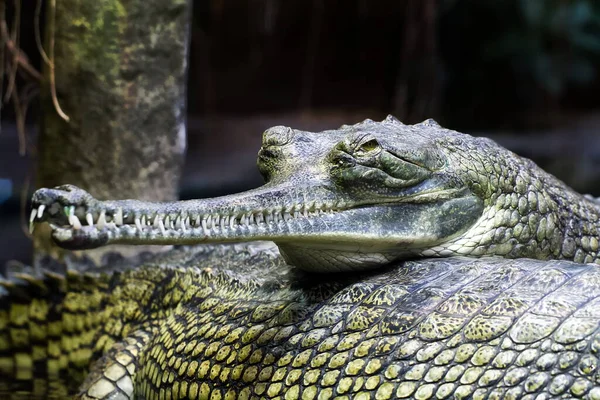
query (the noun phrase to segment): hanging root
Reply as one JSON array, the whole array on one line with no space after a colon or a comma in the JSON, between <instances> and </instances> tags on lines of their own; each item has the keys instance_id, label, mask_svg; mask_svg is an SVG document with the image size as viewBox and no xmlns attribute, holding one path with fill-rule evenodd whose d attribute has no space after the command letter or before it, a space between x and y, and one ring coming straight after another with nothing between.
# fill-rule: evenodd
<instances>
[{"instance_id":1,"label":"hanging root","mask_svg":"<svg viewBox=\"0 0 600 400\"><path fill-rule=\"evenodd\" d=\"M16 76L18 68L18 58L20 51L15 51L12 55L12 59L9 65L10 69L9 73L8 86L5 95L4 99L4 103L8 102L10 99L16 84ZM15 6L13 27L9 40L8 31L6 37L6 43L13 42L14 48L19 49L20 29L20 13L21 9L20 4L20 0L15 0Z\"/></svg>"},{"instance_id":2,"label":"hanging root","mask_svg":"<svg viewBox=\"0 0 600 400\"><path fill-rule=\"evenodd\" d=\"M50 4L49 33L49 55L50 81L51 95L54 107L58 115L64 120L68 122L69 118L67 114L62 110L58 101L56 93L55 75L54 52L55 33L56 7L56 0L51 0Z\"/></svg>"},{"instance_id":3,"label":"hanging root","mask_svg":"<svg viewBox=\"0 0 600 400\"><path fill-rule=\"evenodd\" d=\"M15 0L14 22L10 33L5 18L3 10L0 19L0 34L3 47L9 55L6 72L4 68L4 61L0 60L1 67L0 76L8 75L8 85L4 95L4 102L12 101L15 111L19 141L19 155L25 155L27 147L25 124L26 114L30 101L37 95L39 83L43 80L42 74L34 67L30 63L27 57L19 47L19 37L21 10L21 0ZM37 46L43 60L49 67L49 77L52 102L57 114L66 121L70 119L62 109L57 99L55 77L54 52L54 44L56 8L56 0L51 0L49 10L50 14L49 23L49 55L44 51L40 31L40 19L42 0L37 0L35 11L35 38ZM19 91L16 78L18 72L27 83L25 88ZM30 82L36 83L33 87Z\"/></svg>"},{"instance_id":4,"label":"hanging root","mask_svg":"<svg viewBox=\"0 0 600 400\"><path fill-rule=\"evenodd\" d=\"M13 26L10 33L6 22L3 7L0 19L0 32L3 54L7 53L7 62L4 64L4 59L0 60L3 67L6 66L6 70L2 70L2 76L8 75L8 84L3 97L5 103L12 101L15 112L18 136L19 136L19 154L23 156L27 151L27 136L25 128L25 123L28 106L37 90L31 90L38 86L42 79L42 74L31 65L26 55L19 47L19 36L21 9L20 0L15 0L15 9ZM20 91L17 82L17 72L25 81L25 87Z\"/></svg>"}]
</instances>

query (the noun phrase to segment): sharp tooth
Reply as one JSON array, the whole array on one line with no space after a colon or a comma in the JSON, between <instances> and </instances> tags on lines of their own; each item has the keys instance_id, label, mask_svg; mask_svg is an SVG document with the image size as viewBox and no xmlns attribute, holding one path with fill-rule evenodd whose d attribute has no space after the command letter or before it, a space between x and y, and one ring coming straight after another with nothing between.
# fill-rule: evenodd
<instances>
[{"instance_id":1,"label":"sharp tooth","mask_svg":"<svg viewBox=\"0 0 600 400\"><path fill-rule=\"evenodd\" d=\"M142 227L140 219L137 217L135 217L134 220L134 222L138 230L142 231L143 228Z\"/></svg>"},{"instance_id":2,"label":"sharp tooth","mask_svg":"<svg viewBox=\"0 0 600 400\"><path fill-rule=\"evenodd\" d=\"M214 216L213 221L213 229L219 226L220 222L220 214L219 216L218 214Z\"/></svg>"},{"instance_id":3,"label":"sharp tooth","mask_svg":"<svg viewBox=\"0 0 600 400\"><path fill-rule=\"evenodd\" d=\"M118 208L113 218L114 222L117 226L123 225L123 212L122 208Z\"/></svg>"},{"instance_id":4,"label":"sharp tooth","mask_svg":"<svg viewBox=\"0 0 600 400\"><path fill-rule=\"evenodd\" d=\"M201 224L204 234L208 234L208 219L203 218L201 222ZM208 218L210 219L210 215Z\"/></svg>"},{"instance_id":5,"label":"sharp tooth","mask_svg":"<svg viewBox=\"0 0 600 400\"><path fill-rule=\"evenodd\" d=\"M176 226L181 230L184 232L186 232L186 227L185 220L179 215L176 220Z\"/></svg>"},{"instance_id":6,"label":"sharp tooth","mask_svg":"<svg viewBox=\"0 0 600 400\"><path fill-rule=\"evenodd\" d=\"M34 230L34 220L36 216L37 212L36 208L35 210L34 208L31 213L30 218L29 230L30 234L32 234Z\"/></svg>"},{"instance_id":7,"label":"sharp tooth","mask_svg":"<svg viewBox=\"0 0 600 400\"><path fill-rule=\"evenodd\" d=\"M201 219L200 215L197 215L195 218L194 223L196 227L199 227L201 224Z\"/></svg>"},{"instance_id":8,"label":"sharp tooth","mask_svg":"<svg viewBox=\"0 0 600 400\"><path fill-rule=\"evenodd\" d=\"M96 224L96 228L99 229L103 229L107 222L106 219L105 210L101 210L99 217Z\"/></svg>"},{"instance_id":9,"label":"sharp tooth","mask_svg":"<svg viewBox=\"0 0 600 400\"><path fill-rule=\"evenodd\" d=\"M46 206L43 204L41 205L40 205L37 211L37 218L40 219L42 218L44 211Z\"/></svg>"},{"instance_id":10,"label":"sharp tooth","mask_svg":"<svg viewBox=\"0 0 600 400\"><path fill-rule=\"evenodd\" d=\"M212 229L213 227L213 219L211 215L208 215L206 218L206 225L207 229ZM204 223L204 218L203 220L203 225Z\"/></svg>"},{"instance_id":11,"label":"sharp tooth","mask_svg":"<svg viewBox=\"0 0 600 400\"><path fill-rule=\"evenodd\" d=\"M87 212L89 213L86 213L86 222L87 222L89 226L94 226L93 218L91 213Z\"/></svg>"},{"instance_id":12,"label":"sharp tooth","mask_svg":"<svg viewBox=\"0 0 600 400\"><path fill-rule=\"evenodd\" d=\"M227 216L222 216L220 222L221 229L225 229L226 225L228 225L229 220L228 222L229 217Z\"/></svg>"},{"instance_id":13,"label":"sharp tooth","mask_svg":"<svg viewBox=\"0 0 600 400\"><path fill-rule=\"evenodd\" d=\"M73 215L71 216L72 220L72 224L74 229L77 230L81 229L82 227L81 223L79 219L76 215Z\"/></svg>"},{"instance_id":14,"label":"sharp tooth","mask_svg":"<svg viewBox=\"0 0 600 400\"><path fill-rule=\"evenodd\" d=\"M69 209L68 217L69 223L71 226L75 225L75 218L77 218L74 212L75 207L73 206L72 205Z\"/></svg>"},{"instance_id":15,"label":"sharp tooth","mask_svg":"<svg viewBox=\"0 0 600 400\"><path fill-rule=\"evenodd\" d=\"M158 223L159 227L160 230L162 235L165 235L166 233L165 227L163 222L162 219L159 219Z\"/></svg>"},{"instance_id":16,"label":"sharp tooth","mask_svg":"<svg viewBox=\"0 0 600 400\"><path fill-rule=\"evenodd\" d=\"M245 214L243 214L240 219L239 223L243 226L247 225L247 219Z\"/></svg>"},{"instance_id":17,"label":"sharp tooth","mask_svg":"<svg viewBox=\"0 0 600 400\"><path fill-rule=\"evenodd\" d=\"M186 217L183 222L184 226L184 227L189 228L191 228L190 219L189 217Z\"/></svg>"},{"instance_id":18,"label":"sharp tooth","mask_svg":"<svg viewBox=\"0 0 600 400\"><path fill-rule=\"evenodd\" d=\"M153 227L155 228L159 228L159 222L163 223L162 222L162 220L159 216L159 214L156 214L156 215L153 222Z\"/></svg>"},{"instance_id":19,"label":"sharp tooth","mask_svg":"<svg viewBox=\"0 0 600 400\"><path fill-rule=\"evenodd\" d=\"M144 215L142 215L141 220L141 224L142 226L146 226L147 225L146 220L146 216Z\"/></svg>"},{"instance_id":20,"label":"sharp tooth","mask_svg":"<svg viewBox=\"0 0 600 400\"><path fill-rule=\"evenodd\" d=\"M170 218L168 215L165 217L164 224L166 228L167 229L171 229L171 225Z\"/></svg>"}]
</instances>

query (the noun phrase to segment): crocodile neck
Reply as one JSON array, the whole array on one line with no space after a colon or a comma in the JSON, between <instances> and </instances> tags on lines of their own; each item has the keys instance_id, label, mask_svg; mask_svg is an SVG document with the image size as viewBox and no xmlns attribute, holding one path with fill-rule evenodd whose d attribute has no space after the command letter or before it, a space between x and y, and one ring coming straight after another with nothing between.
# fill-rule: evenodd
<instances>
[{"instance_id":1,"label":"crocodile neck","mask_svg":"<svg viewBox=\"0 0 600 400\"><path fill-rule=\"evenodd\" d=\"M472 169L472 186L485 201L485 209L478 221L465 233L439 246L416 253L424 257L460 255L477 257L495 255L511 258L564 259L582 263L600 263L599 249L600 235L600 206L593 198L579 194L553 176L542 170L531 161L509 152L499 154L496 145L491 142L481 143L476 150L463 142L458 145L452 142L445 143L444 148L448 149L449 154L459 154L451 158L459 165L465 157L464 153L478 151L479 157L468 167Z\"/></svg>"}]
</instances>

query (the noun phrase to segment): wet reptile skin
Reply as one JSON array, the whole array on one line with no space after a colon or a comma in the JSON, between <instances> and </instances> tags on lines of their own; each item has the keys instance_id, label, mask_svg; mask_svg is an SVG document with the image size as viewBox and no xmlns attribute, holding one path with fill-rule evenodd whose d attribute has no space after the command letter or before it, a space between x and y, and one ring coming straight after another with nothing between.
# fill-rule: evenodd
<instances>
[{"instance_id":1,"label":"wet reptile skin","mask_svg":"<svg viewBox=\"0 0 600 400\"><path fill-rule=\"evenodd\" d=\"M237 245L178 249L145 262L138 268L106 275L47 275L44 283L22 276L2 283L5 289L0 306L0 394L9 399L64 398L81 384L91 362L92 366L79 397L97 399L249 399L253 398L308 399L355 399L428 398L521 399L577 398L600 399L600 267L556 261L451 258L401 262L374 272L338 275L335 279L298 272L285 265L275 250Z\"/></svg>"}]
</instances>

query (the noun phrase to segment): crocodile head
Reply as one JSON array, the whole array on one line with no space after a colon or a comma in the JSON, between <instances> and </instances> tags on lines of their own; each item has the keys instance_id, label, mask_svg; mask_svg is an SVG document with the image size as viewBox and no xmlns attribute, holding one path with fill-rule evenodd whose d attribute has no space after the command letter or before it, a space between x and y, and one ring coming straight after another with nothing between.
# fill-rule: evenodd
<instances>
[{"instance_id":1,"label":"crocodile head","mask_svg":"<svg viewBox=\"0 0 600 400\"><path fill-rule=\"evenodd\" d=\"M306 270L334 271L377 267L396 259L422 255L505 255L519 246L510 238L510 247L492 243L477 252L487 231L497 232L498 226L490 227L499 203L508 203L504 197L517 189L519 176L528 181L526 167L537 168L531 162L518 157L489 140L476 138L443 128L431 120L415 125L404 125L391 116L381 122L367 121L335 130L316 133L300 131L285 127L274 127L263 133L263 143L258 155L258 166L266 182L262 187L237 194L214 198L166 203L156 203L133 200L100 201L73 185L39 190L33 196L32 222L48 221L52 224L54 240L63 247L74 249L92 248L112 243L135 244L184 244L265 240L275 241L288 263ZM508 178L505 170L517 170Z\"/></svg>"}]
</instances>

